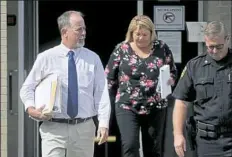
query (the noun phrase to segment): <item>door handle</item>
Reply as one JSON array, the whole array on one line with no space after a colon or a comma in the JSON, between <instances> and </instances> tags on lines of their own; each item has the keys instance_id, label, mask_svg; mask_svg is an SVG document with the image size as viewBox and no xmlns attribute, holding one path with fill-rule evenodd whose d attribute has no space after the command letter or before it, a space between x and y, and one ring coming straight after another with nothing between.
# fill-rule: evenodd
<instances>
[{"instance_id":1,"label":"door handle","mask_svg":"<svg viewBox=\"0 0 232 157\"><path fill-rule=\"evenodd\" d=\"M11 70L9 73L9 79L8 77L9 81L9 86L8 84L9 88L8 90L9 92L9 99L8 97L9 104L8 102L9 106L9 111L11 115L17 115L17 112L14 112L13 109L13 73L18 72L18 71L16 68L15 70ZM15 105L17 105L16 103Z\"/></svg>"}]
</instances>

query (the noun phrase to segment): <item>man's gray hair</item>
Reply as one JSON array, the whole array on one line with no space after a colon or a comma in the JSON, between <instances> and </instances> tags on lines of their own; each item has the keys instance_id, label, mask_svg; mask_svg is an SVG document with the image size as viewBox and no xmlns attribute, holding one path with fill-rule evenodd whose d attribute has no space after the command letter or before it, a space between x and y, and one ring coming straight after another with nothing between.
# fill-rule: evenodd
<instances>
[{"instance_id":1,"label":"man's gray hair","mask_svg":"<svg viewBox=\"0 0 232 157\"><path fill-rule=\"evenodd\" d=\"M209 37L213 37L221 35L224 35L226 37L229 35L227 30L225 26L222 22L218 21L213 21L209 23L208 23L204 31L204 35Z\"/></svg>"},{"instance_id":2,"label":"man's gray hair","mask_svg":"<svg viewBox=\"0 0 232 157\"><path fill-rule=\"evenodd\" d=\"M57 19L58 27L61 34L61 30L66 27L71 27L70 20L70 16L73 14L77 14L83 17L84 16L82 12L76 11L67 11L65 12L58 17Z\"/></svg>"}]
</instances>

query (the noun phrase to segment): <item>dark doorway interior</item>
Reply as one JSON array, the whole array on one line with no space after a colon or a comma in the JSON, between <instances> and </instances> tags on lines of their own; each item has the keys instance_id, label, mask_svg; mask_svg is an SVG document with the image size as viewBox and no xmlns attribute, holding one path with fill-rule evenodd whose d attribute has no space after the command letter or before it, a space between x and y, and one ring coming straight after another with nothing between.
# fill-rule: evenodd
<instances>
[{"instance_id":1,"label":"dark doorway interior","mask_svg":"<svg viewBox=\"0 0 232 157\"><path fill-rule=\"evenodd\" d=\"M183 0L179 2L168 2L148 1L144 1L144 14L148 15L149 17L153 19L153 9L154 5L165 6L169 6L176 5L185 6L185 21L188 22L198 21L198 1L194 0L190 1L185 1ZM179 73L179 77L180 75L180 73L184 67L187 62L192 58L198 55L197 48L197 43L189 43L187 40L187 28L183 31L182 32L182 63L177 65Z\"/></svg>"},{"instance_id":2,"label":"dark doorway interior","mask_svg":"<svg viewBox=\"0 0 232 157\"><path fill-rule=\"evenodd\" d=\"M85 20L87 29L86 47L98 53L105 67L108 60L109 56L117 43L121 42L125 38L125 34L127 30L129 22L137 13L137 1L67 1L55 1L39 1L39 45L41 46L45 44L59 39L59 32L57 26L57 17L65 11L70 10L77 10L83 12L85 16ZM144 1L144 14L149 15L153 20L153 5L184 5L186 14L184 19L187 21L198 21L197 16L198 1L163 2L159 2L154 0L155 1ZM177 64L179 75L187 61L197 55L197 43L187 43L187 31L182 31L182 64ZM171 104L168 109L167 124L166 128L165 141L166 140L164 157L174 157L175 155L173 147L172 124L172 118L171 120L173 106ZM120 138L116 124L115 118L110 132L111 135L116 135L118 139L116 143L109 143L108 147L109 151L108 156L111 157L121 157L120 152L121 152L119 138ZM94 157L105 157L104 152L104 146L96 146L96 151ZM192 157L191 152L188 152L187 156Z\"/></svg>"},{"instance_id":3,"label":"dark doorway interior","mask_svg":"<svg viewBox=\"0 0 232 157\"><path fill-rule=\"evenodd\" d=\"M64 12L68 10L74 10L81 11L85 15L84 19L86 24L87 30L86 47L98 53L105 67L110 55L117 43L118 43L125 39L125 35L130 21L137 13L137 1L74 1L39 1L39 45L41 46L47 43L51 43L51 46L45 46L50 48L54 43L58 43L52 41L59 40L59 33L57 25L57 17ZM109 153L108 157L121 157L120 152L121 152L119 140L120 139L116 123L114 118L113 123L110 132L111 135L117 135L117 143L108 143ZM100 146L96 146L95 157L104 157L104 145Z\"/></svg>"},{"instance_id":4,"label":"dark doorway interior","mask_svg":"<svg viewBox=\"0 0 232 157\"><path fill-rule=\"evenodd\" d=\"M166 1L167 2L151 1L144 1L144 14L148 15L149 17L153 19L153 9L154 5L167 6L177 5L185 6L185 21L188 22L198 21L198 1L196 0L189 1L183 0L178 1L174 2L170 2ZM182 33L182 54L181 59L182 57L182 63L177 63L176 65L178 69L178 79L181 73L181 72L188 61L198 55L197 43L189 43L187 40L187 27ZM172 119L172 115L174 100L170 100L170 106L168 107L167 116L166 127L165 138L164 157L176 157L176 155L173 146L173 136ZM190 151L188 146L187 151L185 156L191 157L195 157L195 152ZM192 108L189 108L188 113L189 111L188 115L192 115Z\"/></svg>"},{"instance_id":5,"label":"dark doorway interior","mask_svg":"<svg viewBox=\"0 0 232 157\"><path fill-rule=\"evenodd\" d=\"M87 47L99 54L102 59L104 66L108 60L108 56L112 51L115 45L123 40L124 40L128 25L133 16L137 14L137 1L123 1L123 3L120 1L39 1L39 44L42 45L55 39L59 38L59 34L57 26L57 17L65 11L70 10L75 10L80 11L86 16L84 17L87 28L86 48Z\"/></svg>"}]
</instances>

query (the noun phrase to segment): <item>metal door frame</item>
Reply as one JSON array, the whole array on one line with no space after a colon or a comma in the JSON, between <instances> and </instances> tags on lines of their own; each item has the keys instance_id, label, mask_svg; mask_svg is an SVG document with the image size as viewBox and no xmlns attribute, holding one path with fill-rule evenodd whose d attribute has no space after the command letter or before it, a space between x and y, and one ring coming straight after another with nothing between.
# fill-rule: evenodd
<instances>
[{"instance_id":1,"label":"metal door frame","mask_svg":"<svg viewBox=\"0 0 232 157\"><path fill-rule=\"evenodd\" d=\"M198 22L203 22L204 20L204 1L198 1ZM198 55L199 55L204 52L204 47L203 44L205 43L199 42L198 43Z\"/></svg>"},{"instance_id":2,"label":"metal door frame","mask_svg":"<svg viewBox=\"0 0 232 157\"><path fill-rule=\"evenodd\" d=\"M18 89L20 90L21 87L24 81L24 1L18 1ZM18 157L23 157L24 155L24 106L19 96L18 97L18 124L21 124L19 125L18 126ZM18 92L19 94L19 91Z\"/></svg>"},{"instance_id":3,"label":"metal door frame","mask_svg":"<svg viewBox=\"0 0 232 157\"><path fill-rule=\"evenodd\" d=\"M143 0L137 0L137 15L142 15L143 13Z\"/></svg>"},{"instance_id":4,"label":"metal door frame","mask_svg":"<svg viewBox=\"0 0 232 157\"><path fill-rule=\"evenodd\" d=\"M18 93L20 92L20 89L24 81L27 74L26 70L31 69L28 67L32 67L32 65L38 53L39 48L38 27L38 1L27 2L25 1L18 1L18 56ZM29 116L25 113L24 106L18 94L18 149L18 157L24 157L25 155L25 150L27 149L25 145L25 139L27 139L26 135L23 133L27 130L25 130L25 124L26 120L25 116ZM38 130L39 125L38 122L34 122L33 129L34 131L33 144L35 147L33 152L33 156L35 157L39 157L40 153L39 135ZM26 51L29 50L31 54L30 55L29 59L25 59L26 54L25 51ZM31 35L25 36L25 32L29 31ZM25 29L29 24L30 30ZM29 61L28 62L26 66L25 61ZM28 38L32 38L33 40L28 39Z\"/></svg>"}]
</instances>

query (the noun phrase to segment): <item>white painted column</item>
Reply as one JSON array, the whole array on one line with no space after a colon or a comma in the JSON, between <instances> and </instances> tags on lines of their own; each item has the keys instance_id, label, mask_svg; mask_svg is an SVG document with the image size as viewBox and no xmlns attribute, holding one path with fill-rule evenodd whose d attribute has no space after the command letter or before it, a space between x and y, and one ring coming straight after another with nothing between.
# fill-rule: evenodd
<instances>
[{"instance_id":1,"label":"white painted column","mask_svg":"<svg viewBox=\"0 0 232 157\"><path fill-rule=\"evenodd\" d=\"M24 1L18 1L18 40L18 89L20 90L21 87L24 81L25 76L24 75ZM19 96L18 97L18 157L24 157L24 112L24 106Z\"/></svg>"},{"instance_id":2,"label":"white painted column","mask_svg":"<svg viewBox=\"0 0 232 157\"><path fill-rule=\"evenodd\" d=\"M137 0L137 15L142 15L143 13L143 0Z\"/></svg>"},{"instance_id":3,"label":"white painted column","mask_svg":"<svg viewBox=\"0 0 232 157\"><path fill-rule=\"evenodd\" d=\"M143 0L137 0L137 15L143 15ZM140 130L140 136L139 134L140 138L140 141L139 139L140 143L140 148L139 153L140 151L140 157L143 157L143 152L142 151L143 147L142 146L142 142L141 129Z\"/></svg>"},{"instance_id":4,"label":"white painted column","mask_svg":"<svg viewBox=\"0 0 232 157\"><path fill-rule=\"evenodd\" d=\"M198 1L198 22L205 22L203 21L204 19L203 20L204 15L204 10L203 9L204 5L203 7L204 2L202 1ZM204 44L203 42L198 42L198 55L204 52L204 46L203 48Z\"/></svg>"},{"instance_id":5,"label":"white painted column","mask_svg":"<svg viewBox=\"0 0 232 157\"><path fill-rule=\"evenodd\" d=\"M137 15L143 15L143 0L137 0ZM139 138L140 136L139 140L140 144L139 154L140 152L140 157L143 157L143 152L142 137L141 130L140 128Z\"/></svg>"}]
</instances>

